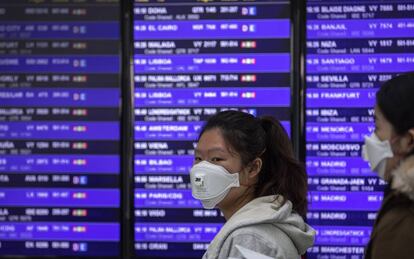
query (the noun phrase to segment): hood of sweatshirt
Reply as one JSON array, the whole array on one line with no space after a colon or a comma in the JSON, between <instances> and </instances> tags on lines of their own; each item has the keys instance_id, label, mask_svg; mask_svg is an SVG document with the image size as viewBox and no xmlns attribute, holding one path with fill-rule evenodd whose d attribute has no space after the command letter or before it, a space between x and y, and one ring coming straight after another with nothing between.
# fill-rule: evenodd
<instances>
[{"instance_id":1,"label":"hood of sweatshirt","mask_svg":"<svg viewBox=\"0 0 414 259\"><path fill-rule=\"evenodd\" d=\"M315 237L315 230L304 222L301 216L292 212L292 204L289 200L283 203L283 198L279 195L272 195L270 196L260 197L253 200L237 211L226 223L211 243L209 249L209 256L215 258L219 253L223 243L230 234L237 229L258 224L271 224L283 231L292 241L296 248L299 254L303 254L313 245Z\"/></svg>"}]
</instances>

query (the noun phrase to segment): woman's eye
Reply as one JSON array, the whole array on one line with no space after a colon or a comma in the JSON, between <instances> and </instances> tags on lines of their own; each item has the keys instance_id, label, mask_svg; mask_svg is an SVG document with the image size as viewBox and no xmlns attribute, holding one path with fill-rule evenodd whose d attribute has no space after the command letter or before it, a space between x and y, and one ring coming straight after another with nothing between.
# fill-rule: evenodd
<instances>
[{"instance_id":1,"label":"woman's eye","mask_svg":"<svg viewBox=\"0 0 414 259\"><path fill-rule=\"evenodd\" d=\"M223 159L216 157L214 157L210 160L213 162L218 162L223 161Z\"/></svg>"},{"instance_id":2,"label":"woman's eye","mask_svg":"<svg viewBox=\"0 0 414 259\"><path fill-rule=\"evenodd\" d=\"M195 162L199 162L202 161L201 157L195 157L194 160Z\"/></svg>"}]
</instances>

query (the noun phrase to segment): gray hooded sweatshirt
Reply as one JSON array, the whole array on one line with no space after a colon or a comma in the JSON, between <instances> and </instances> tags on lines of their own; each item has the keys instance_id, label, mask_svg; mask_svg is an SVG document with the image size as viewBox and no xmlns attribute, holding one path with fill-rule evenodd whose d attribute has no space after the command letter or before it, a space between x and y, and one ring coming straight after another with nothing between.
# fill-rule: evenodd
<instances>
[{"instance_id":1,"label":"gray hooded sweatshirt","mask_svg":"<svg viewBox=\"0 0 414 259\"><path fill-rule=\"evenodd\" d=\"M282 197L274 195L256 198L237 211L226 223L212 241L202 259L226 259L230 257L239 258L243 258L236 246L238 245L259 253L278 259L299 259L314 242L315 230L305 223L302 217L292 211L292 203L288 200L282 205Z\"/></svg>"}]
</instances>

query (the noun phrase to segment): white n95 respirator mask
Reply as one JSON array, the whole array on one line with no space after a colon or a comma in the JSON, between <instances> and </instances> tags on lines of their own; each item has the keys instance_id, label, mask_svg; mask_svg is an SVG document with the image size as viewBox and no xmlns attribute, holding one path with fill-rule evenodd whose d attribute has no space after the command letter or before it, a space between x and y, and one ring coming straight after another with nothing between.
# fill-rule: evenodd
<instances>
[{"instance_id":1,"label":"white n95 respirator mask","mask_svg":"<svg viewBox=\"0 0 414 259\"><path fill-rule=\"evenodd\" d=\"M392 158L394 155L390 144L388 140L384 141L380 140L374 132L371 136L365 136L365 144L362 148L362 156L365 161L369 162L372 171L377 172L380 178L385 179L386 161L387 158Z\"/></svg>"},{"instance_id":2,"label":"white n95 respirator mask","mask_svg":"<svg viewBox=\"0 0 414 259\"><path fill-rule=\"evenodd\" d=\"M203 161L193 166L190 172L190 178L192 191L192 195L195 199L200 200L204 208L209 209L213 209L217 204L223 200L228 193L232 187L240 187L239 177L239 173L234 173L232 174L223 167L218 165L213 164L207 161Z\"/></svg>"}]
</instances>

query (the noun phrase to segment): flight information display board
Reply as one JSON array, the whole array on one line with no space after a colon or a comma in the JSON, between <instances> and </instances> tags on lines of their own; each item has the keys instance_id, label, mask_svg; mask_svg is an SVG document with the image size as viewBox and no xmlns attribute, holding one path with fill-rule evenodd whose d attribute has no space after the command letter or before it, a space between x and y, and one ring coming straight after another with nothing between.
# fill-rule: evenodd
<instances>
[{"instance_id":1,"label":"flight information display board","mask_svg":"<svg viewBox=\"0 0 414 259\"><path fill-rule=\"evenodd\" d=\"M119 2L114 0L57 1L1 0L0 5L0 256L96 256L100 258L108 256L119 256L120 252L120 177L119 146L120 132L120 43Z\"/></svg>"},{"instance_id":2,"label":"flight information display board","mask_svg":"<svg viewBox=\"0 0 414 259\"><path fill-rule=\"evenodd\" d=\"M369 239L372 226L381 203L385 182L378 178L376 174L371 172L368 164L361 159L361 150L365 135L370 135L375 129L373 117L376 91L383 82L404 71L414 70L414 21L413 17L414 5L411 1L340 1L308 0L307 5L307 15L306 104L306 148L307 156L306 163L309 176L310 202L308 222L318 230L315 246L309 250L309 258L362 258L365 246Z\"/></svg>"},{"instance_id":3,"label":"flight information display board","mask_svg":"<svg viewBox=\"0 0 414 259\"><path fill-rule=\"evenodd\" d=\"M154 0L144 1L135 0L133 9L135 110L135 156L134 160L135 176L134 209L135 227L135 255L142 258L174 256L178 258L200 258L210 242L220 229L224 221L219 210L204 210L199 202L191 197L189 171L193 163L194 148L201 127L208 117L222 110L229 109L241 110L256 115L273 115L281 121L290 132L290 6L288 1L199 1L165 1L161 4Z\"/></svg>"}]
</instances>

